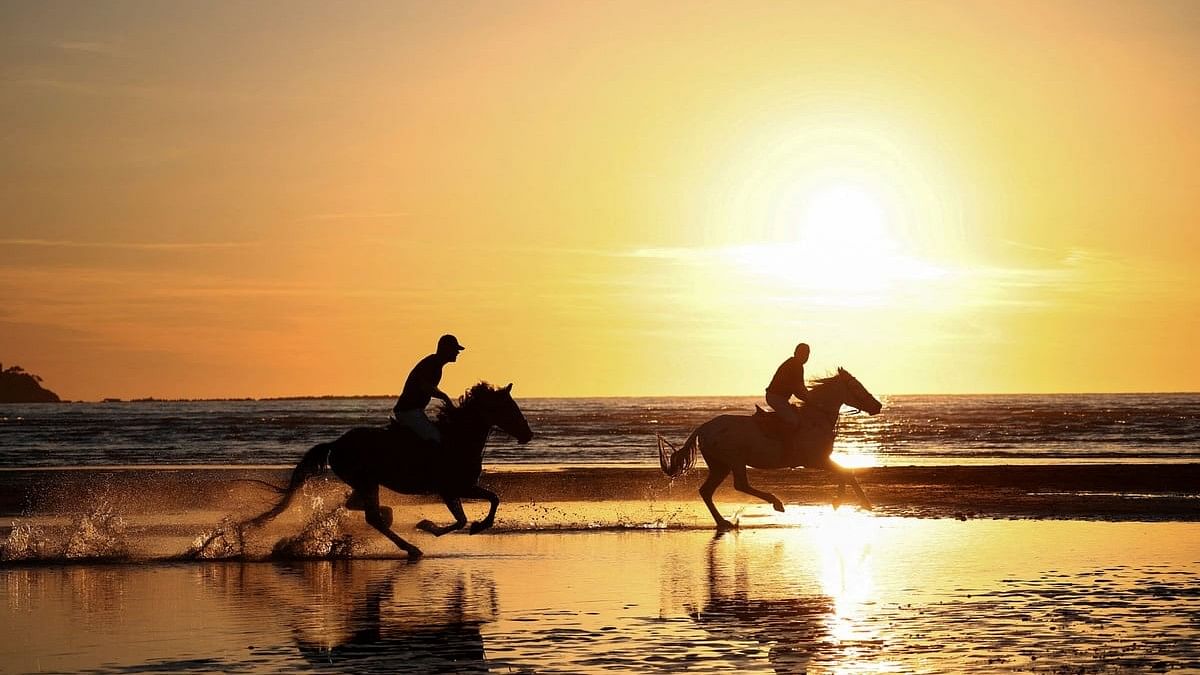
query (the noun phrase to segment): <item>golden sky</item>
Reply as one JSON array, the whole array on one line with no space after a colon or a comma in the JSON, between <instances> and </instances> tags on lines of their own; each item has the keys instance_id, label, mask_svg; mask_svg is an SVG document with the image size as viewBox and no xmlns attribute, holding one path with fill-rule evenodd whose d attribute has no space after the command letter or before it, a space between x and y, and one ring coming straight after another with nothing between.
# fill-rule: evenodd
<instances>
[{"instance_id":1,"label":"golden sky","mask_svg":"<svg viewBox=\"0 0 1200 675\"><path fill-rule=\"evenodd\" d=\"M1200 2L855 2L826 3L585 2L379 3L8 2L0 10L0 362L25 366L67 399L393 393L442 332L454 332L468 349L446 372L442 389L455 394L477 379L516 383L516 395L759 394L798 340L811 343L813 375L844 365L877 394L985 392L1174 391L1200 389L1200 217Z\"/></svg>"}]
</instances>

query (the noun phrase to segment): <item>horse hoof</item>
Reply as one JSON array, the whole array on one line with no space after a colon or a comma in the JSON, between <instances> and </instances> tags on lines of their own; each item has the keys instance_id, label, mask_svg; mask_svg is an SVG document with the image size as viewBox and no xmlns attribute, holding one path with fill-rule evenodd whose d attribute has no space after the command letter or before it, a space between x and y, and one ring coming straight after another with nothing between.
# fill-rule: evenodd
<instances>
[{"instance_id":1,"label":"horse hoof","mask_svg":"<svg viewBox=\"0 0 1200 675\"><path fill-rule=\"evenodd\" d=\"M782 502L777 501L773 503L774 510L778 512L784 512L785 508Z\"/></svg>"},{"instance_id":2,"label":"horse hoof","mask_svg":"<svg viewBox=\"0 0 1200 675\"><path fill-rule=\"evenodd\" d=\"M726 520L722 520L717 522L716 527L717 531L720 532L730 531L731 530L736 529L736 525Z\"/></svg>"},{"instance_id":3,"label":"horse hoof","mask_svg":"<svg viewBox=\"0 0 1200 675\"><path fill-rule=\"evenodd\" d=\"M416 524L417 528L432 534L436 534L436 525L430 520L426 519L421 521Z\"/></svg>"},{"instance_id":4,"label":"horse hoof","mask_svg":"<svg viewBox=\"0 0 1200 675\"><path fill-rule=\"evenodd\" d=\"M405 549L408 556L408 559L410 562L419 559L424 553L418 548L414 546L410 546L409 548Z\"/></svg>"},{"instance_id":5,"label":"horse hoof","mask_svg":"<svg viewBox=\"0 0 1200 675\"><path fill-rule=\"evenodd\" d=\"M493 523L486 521L479 521L472 524L469 529L469 533L473 535L478 533L491 527Z\"/></svg>"}]
</instances>

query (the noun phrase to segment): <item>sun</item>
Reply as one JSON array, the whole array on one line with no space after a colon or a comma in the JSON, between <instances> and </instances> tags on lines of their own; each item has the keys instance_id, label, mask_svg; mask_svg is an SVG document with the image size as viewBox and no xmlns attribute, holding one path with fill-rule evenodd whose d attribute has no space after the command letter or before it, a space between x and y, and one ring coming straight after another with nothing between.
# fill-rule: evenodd
<instances>
[{"instance_id":1,"label":"sun","mask_svg":"<svg viewBox=\"0 0 1200 675\"><path fill-rule=\"evenodd\" d=\"M816 186L796 200L799 212L792 216L802 281L806 286L828 290L836 289L855 294L886 292L900 278L906 276L909 263L892 233L888 207L880 192L860 183L836 182Z\"/></svg>"},{"instance_id":2,"label":"sun","mask_svg":"<svg viewBox=\"0 0 1200 675\"><path fill-rule=\"evenodd\" d=\"M852 183L836 183L815 188L806 198L798 200L803 210L799 217L800 239L826 252L840 253L849 249L858 249L862 247L894 249L895 245L888 230L887 213L882 199L864 186Z\"/></svg>"},{"instance_id":3,"label":"sun","mask_svg":"<svg viewBox=\"0 0 1200 675\"><path fill-rule=\"evenodd\" d=\"M886 302L891 294L908 283L940 276L943 271L907 253L902 239L896 236L892 214L895 209L884 196L888 193L862 182L836 181L807 186L783 197L784 207L776 210L787 226L776 231L791 232L790 241L733 246L726 249L726 257L751 274L766 276L822 304L860 305Z\"/></svg>"}]
</instances>

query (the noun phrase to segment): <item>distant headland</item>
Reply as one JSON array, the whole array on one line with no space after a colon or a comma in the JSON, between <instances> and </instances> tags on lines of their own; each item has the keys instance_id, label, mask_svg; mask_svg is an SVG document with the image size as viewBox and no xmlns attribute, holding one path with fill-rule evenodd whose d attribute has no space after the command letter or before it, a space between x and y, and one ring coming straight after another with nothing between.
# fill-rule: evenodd
<instances>
[{"instance_id":1,"label":"distant headland","mask_svg":"<svg viewBox=\"0 0 1200 675\"><path fill-rule=\"evenodd\" d=\"M28 372L19 366L12 366L6 369L0 363L0 403L19 403L60 402L59 395L41 386L42 379L38 376Z\"/></svg>"}]
</instances>

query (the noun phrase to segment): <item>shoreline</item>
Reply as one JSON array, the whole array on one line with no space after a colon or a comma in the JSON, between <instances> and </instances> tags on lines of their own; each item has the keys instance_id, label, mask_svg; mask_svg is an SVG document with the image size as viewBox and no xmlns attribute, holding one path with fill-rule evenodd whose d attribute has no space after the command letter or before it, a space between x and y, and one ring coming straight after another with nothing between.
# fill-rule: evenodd
<instances>
[{"instance_id":1,"label":"shoreline","mask_svg":"<svg viewBox=\"0 0 1200 675\"><path fill-rule=\"evenodd\" d=\"M1151 521L1200 521L1200 463L1182 464L1018 465L873 467L854 470L878 515L929 518L1015 518ZM258 501L274 499L257 480L281 486L287 482L291 467L205 467L72 468L67 470L11 469L0 472L0 517L17 518L73 511L86 502L102 499L119 509L135 512L236 506L248 497ZM502 465L485 468L480 484L496 492L503 502L533 504L559 503L698 504L697 488L707 472L701 468L671 481L655 466ZM837 490L827 472L816 470L762 471L750 469L749 478L754 487L777 494L786 504L829 505ZM716 492L717 505L725 510L760 501L736 491L728 479ZM437 497L400 495L384 490L384 503L439 503ZM330 473L331 485L341 485Z\"/></svg>"}]
</instances>

